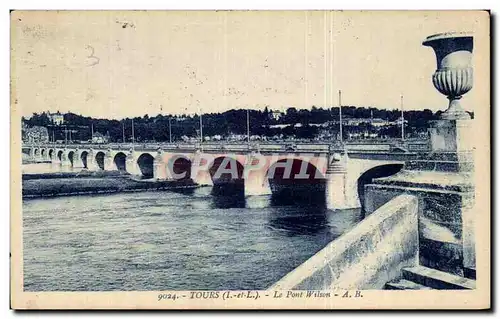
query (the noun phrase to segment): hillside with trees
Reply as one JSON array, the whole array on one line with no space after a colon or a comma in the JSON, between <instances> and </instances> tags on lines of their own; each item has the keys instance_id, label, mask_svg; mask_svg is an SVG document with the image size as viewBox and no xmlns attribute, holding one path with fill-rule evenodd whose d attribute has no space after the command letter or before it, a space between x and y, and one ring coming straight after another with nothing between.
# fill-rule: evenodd
<instances>
[{"instance_id":1,"label":"hillside with trees","mask_svg":"<svg viewBox=\"0 0 500 319\"><path fill-rule=\"evenodd\" d=\"M161 115L119 119L98 119L71 113L64 114L64 125L55 125L51 120L48 112L34 114L29 118L23 118L23 123L29 127L47 127L51 140L65 140L68 136L68 131L71 131L71 140L76 141L87 141L91 139L92 131L108 136L111 142L123 142L123 137L128 142L132 140L132 121L133 119L135 142L164 142L169 141L169 127L171 126L172 141L177 141L188 138L199 138L200 132L200 122L199 115ZM321 108L313 106L310 110L291 107L284 112L277 113L267 108L263 110L249 110L250 134L265 139L286 139L295 138L299 139L330 138L338 138L339 124L339 107ZM400 110L393 110L348 106L343 106L342 111L344 137L348 138L354 132L370 132L386 138L400 137L400 129L396 122L401 116ZM247 109L234 109L221 113L202 114L203 128L203 136L209 139L215 137L222 140L237 136L247 136ZM440 112L434 113L427 109L422 110L410 110L404 112L405 123L405 129L409 137L426 134L430 121L437 119ZM376 127L370 124L370 119L378 119L387 121L388 125ZM366 119L367 121L351 125L357 119Z\"/></svg>"}]
</instances>

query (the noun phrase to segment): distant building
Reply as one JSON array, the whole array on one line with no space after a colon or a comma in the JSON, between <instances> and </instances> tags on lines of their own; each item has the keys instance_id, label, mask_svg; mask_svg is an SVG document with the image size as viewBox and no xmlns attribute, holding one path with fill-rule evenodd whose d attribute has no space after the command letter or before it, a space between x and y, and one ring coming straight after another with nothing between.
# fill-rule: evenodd
<instances>
[{"instance_id":1,"label":"distant building","mask_svg":"<svg viewBox=\"0 0 500 319\"><path fill-rule=\"evenodd\" d=\"M370 124L375 127L381 127L389 125L393 125L397 123L391 122L387 120L379 118L349 118L347 117L342 120L344 125L350 125L354 126L364 124ZM331 122L338 125L338 120L335 120Z\"/></svg>"},{"instance_id":2,"label":"distant building","mask_svg":"<svg viewBox=\"0 0 500 319\"><path fill-rule=\"evenodd\" d=\"M374 118L370 120L371 125L375 127L381 127L385 126L390 125L390 122L387 120L386 120L379 118Z\"/></svg>"},{"instance_id":3,"label":"distant building","mask_svg":"<svg viewBox=\"0 0 500 319\"><path fill-rule=\"evenodd\" d=\"M98 132L95 132L92 138L92 143L99 144L108 143L109 139L108 137Z\"/></svg>"},{"instance_id":4,"label":"distant building","mask_svg":"<svg viewBox=\"0 0 500 319\"><path fill-rule=\"evenodd\" d=\"M283 115L283 113L279 111L275 110L277 111L273 111L269 113L271 118L275 120L279 120Z\"/></svg>"},{"instance_id":5,"label":"distant building","mask_svg":"<svg viewBox=\"0 0 500 319\"><path fill-rule=\"evenodd\" d=\"M54 125L58 125L58 126L63 124L64 122L64 115L58 111L55 113L49 113L48 116L50 120L51 120Z\"/></svg>"},{"instance_id":6,"label":"distant building","mask_svg":"<svg viewBox=\"0 0 500 319\"><path fill-rule=\"evenodd\" d=\"M401 125L403 121L403 119L404 118L400 117L398 119L391 123L391 124L401 126ZM406 124L409 122L406 120L404 120L404 123Z\"/></svg>"},{"instance_id":7,"label":"distant building","mask_svg":"<svg viewBox=\"0 0 500 319\"><path fill-rule=\"evenodd\" d=\"M273 128L277 128L282 129L286 127L290 126L290 124L274 124L276 125L271 125L268 127Z\"/></svg>"}]
</instances>

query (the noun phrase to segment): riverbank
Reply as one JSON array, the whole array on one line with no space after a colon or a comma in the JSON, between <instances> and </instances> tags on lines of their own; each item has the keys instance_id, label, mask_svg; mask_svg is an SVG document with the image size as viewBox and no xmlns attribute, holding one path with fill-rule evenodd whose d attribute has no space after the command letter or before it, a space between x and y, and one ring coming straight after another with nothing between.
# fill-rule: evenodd
<instances>
[{"instance_id":1,"label":"riverbank","mask_svg":"<svg viewBox=\"0 0 500 319\"><path fill-rule=\"evenodd\" d=\"M23 157L22 162L22 164L43 164L43 163L47 164L52 163L50 160L41 160L25 159Z\"/></svg>"},{"instance_id":2,"label":"riverbank","mask_svg":"<svg viewBox=\"0 0 500 319\"><path fill-rule=\"evenodd\" d=\"M62 172L40 173L33 173L29 174L25 173L22 176L22 181L26 180L53 179L81 178L108 178L125 177L130 176L130 174L117 171L94 171L82 170L78 172Z\"/></svg>"},{"instance_id":3,"label":"riverbank","mask_svg":"<svg viewBox=\"0 0 500 319\"><path fill-rule=\"evenodd\" d=\"M108 176L106 177L67 178L33 179L23 180L22 194L23 198L35 198L60 196L83 195L113 193L146 191L185 188L190 188L199 187L192 180L178 181L144 180L135 180L128 176L116 176L114 177Z\"/></svg>"}]
</instances>

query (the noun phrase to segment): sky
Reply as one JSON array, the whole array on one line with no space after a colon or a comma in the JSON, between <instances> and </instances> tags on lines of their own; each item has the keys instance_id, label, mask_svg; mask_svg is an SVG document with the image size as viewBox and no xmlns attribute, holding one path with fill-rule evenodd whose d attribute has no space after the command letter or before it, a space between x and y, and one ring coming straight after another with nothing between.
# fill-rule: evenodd
<instances>
[{"instance_id":1,"label":"sky","mask_svg":"<svg viewBox=\"0 0 500 319\"><path fill-rule=\"evenodd\" d=\"M489 41L483 31L488 22L485 14L470 12L438 12L276 11L80 11L24 12L18 11L11 14L11 85L13 106L20 108L22 116L29 116L34 112L70 112L100 118L121 118L144 115L209 113L241 108L284 110L291 106L302 108L338 106L339 102L338 90L342 90L342 105L369 106L392 109L400 107L400 95L404 96L404 109L430 109L434 111L447 109L447 99L434 88L431 79L436 67L436 59L432 49L421 44L428 35L451 31L475 31L475 49L473 63L489 54L477 45L478 41ZM466 109L471 109L477 98L474 88L460 100Z\"/></svg>"}]
</instances>

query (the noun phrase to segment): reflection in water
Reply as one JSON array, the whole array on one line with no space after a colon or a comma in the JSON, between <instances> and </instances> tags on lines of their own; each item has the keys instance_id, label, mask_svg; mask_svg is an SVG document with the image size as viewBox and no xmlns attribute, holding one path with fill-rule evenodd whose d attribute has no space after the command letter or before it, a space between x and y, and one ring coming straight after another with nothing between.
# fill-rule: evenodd
<instances>
[{"instance_id":1,"label":"reflection in water","mask_svg":"<svg viewBox=\"0 0 500 319\"><path fill-rule=\"evenodd\" d=\"M332 212L327 210L324 190L319 189L318 185L311 185L311 187L300 187L301 196L295 196L293 186L284 188L270 196L250 196L245 198L243 184L228 183L216 185L212 187L210 194L212 198L212 207L221 209L240 208L270 208L272 212L269 216L268 224L271 229L277 231L284 231L286 236L307 235L317 235L324 236L328 241L334 238L330 232L330 221L328 217ZM354 217L349 221L356 223L361 217L356 210L350 214ZM344 228L340 225L333 227L338 227L342 230L339 234L343 232Z\"/></svg>"},{"instance_id":2,"label":"reflection in water","mask_svg":"<svg viewBox=\"0 0 500 319\"><path fill-rule=\"evenodd\" d=\"M292 184L286 187L282 187L270 196L270 200L262 202L268 205L272 208L276 208L269 217L269 228L276 230L285 230L286 236L305 235L311 235L323 233L328 237L328 230L329 222L327 217L328 211L326 207L324 184L313 184L309 185L302 185L298 188L294 188ZM238 183L224 183L213 186L210 194L212 197L212 207L223 209L252 207L258 197L262 198L262 196L252 196L245 199L244 190L244 184ZM287 207L286 211L282 207Z\"/></svg>"},{"instance_id":3,"label":"reflection in water","mask_svg":"<svg viewBox=\"0 0 500 319\"><path fill-rule=\"evenodd\" d=\"M213 204L214 208L245 208L246 204L244 192L244 184L238 183L224 183L226 184L213 185L211 194L213 199Z\"/></svg>"},{"instance_id":4,"label":"reflection in water","mask_svg":"<svg viewBox=\"0 0 500 319\"><path fill-rule=\"evenodd\" d=\"M359 210L327 210L320 198L316 201L306 200L301 203L295 199L269 195L245 197L243 186L224 186L131 193L121 193L105 195L58 197L23 201L23 248L24 290L29 291L97 291L186 290L243 290L266 289L312 256L330 242L354 226L360 219Z\"/></svg>"},{"instance_id":5,"label":"reflection in water","mask_svg":"<svg viewBox=\"0 0 500 319\"><path fill-rule=\"evenodd\" d=\"M325 195L324 192L318 192L315 185L309 188L302 189L302 196L294 196L293 187L283 189L278 193L274 193L271 197L271 207L280 207L287 206L288 210L278 209L274 209L274 214L270 217L269 224L271 228L285 230L287 231L287 236L291 236L304 234L311 235L327 232L328 221L327 216L328 211L326 207Z\"/></svg>"},{"instance_id":6,"label":"reflection in water","mask_svg":"<svg viewBox=\"0 0 500 319\"><path fill-rule=\"evenodd\" d=\"M62 163L39 163L35 164L23 164L22 166L22 170L23 174L34 174L47 173L68 172L78 172L82 170L82 168L75 168L71 166L65 166L60 164Z\"/></svg>"},{"instance_id":7,"label":"reflection in water","mask_svg":"<svg viewBox=\"0 0 500 319\"><path fill-rule=\"evenodd\" d=\"M184 188L180 187L182 188L174 188L169 190L172 191L174 193L186 195L193 195L196 189L197 188L192 187Z\"/></svg>"},{"instance_id":8,"label":"reflection in water","mask_svg":"<svg viewBox=\"0 0 500 319\"><path fill-rule=\"evenodd\" d=\"M281 188L279 192L273 192L271 199L271 204L274 206L297 206L295 205L304 206L326 206L326 202L325 189L323 188L317 187L317 185L311 185L311 187L302 187L299 189L294 189L293 186L285 187Z\"/></svg>"},{"instance_id":9,"label":"reflection in water","mask_svg":"<svg viewBox=\"0 0 500 319\"><path fill-rule=\"evenodd\" d=\"M326 206L326 180L322 179L310 180L291 180L269 179L269 184L272 190L272 201L274 206L303 205Z\"/></svg>"},{"instance_id":10,"label":"reflection in water","mask_svg":"<svg viewBox=\"0 0 500 319\"><path fill-rule=\"evenodd\" d=\"M275 210L269 220L269 226L275 230L284 230L287 236L306 235L317 235L322 234L325 236L329 236L328 231L328 226L327 211L326 207L298 207L289 211Z\"/></svg>"}]
</instances>

